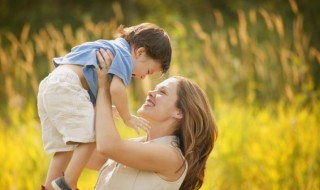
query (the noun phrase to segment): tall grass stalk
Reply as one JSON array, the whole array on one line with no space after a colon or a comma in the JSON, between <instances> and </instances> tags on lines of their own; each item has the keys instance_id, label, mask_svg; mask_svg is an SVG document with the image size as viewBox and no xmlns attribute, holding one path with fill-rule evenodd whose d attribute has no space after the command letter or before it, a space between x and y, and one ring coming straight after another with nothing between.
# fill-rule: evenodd
<instances>
[{"instance_id":1,"label":"tall grass stalk","mask_svg":"<svg viewBox=\"0 0 320 190\"><path fill-rule=\"evenodd\" d=\"M303 29L303 19L294 1L290 0L291 7L296 16L289 27L284 25L282 17L263 9L246 11L238 10L238 21L236 25L231 26L226 23L222 13L218 10L212 10L216 21L212 23L215 30L205 31L199 22L195 20L188 26L176 21L173 28L169 31L173 46L173 59L169 75L183 75L196 81L207 93L217 118L220 134L215 150L209 160L203 190L220 189L317 189L320 185L320 147L319 142L320 134L318 125L320 112L319 91L313 82L311 69L313 64L320 64L320 51L310 45L308 36ZM42 149L40 126L36 108L36 98L39 82L53 69L52 58L69 52L70 48L81 43L98 39L112 39L113 35L123 18L120 6L115 3L114 8L116 17L107 22L94 23L90 18L83 20L83 27L73 29L68 23L60 29L49 23L36 33L30 33L31 24L24 25L19 37L10 32L0 36L0 85L4 88L0 93L0 164L2 172L0 172L0 188L5 189L38 189L44 181L50 158ZM145 98L145 94L158 82L164 78L147 77L144 81L133 81L128 89L130 94L129 99L132 110L136 110ZM81 177L79 185L80 189L93 189L98 172L85 171ZM131 137L133 132L119 126L123 137Z\"/></svg>"}]
</instances>

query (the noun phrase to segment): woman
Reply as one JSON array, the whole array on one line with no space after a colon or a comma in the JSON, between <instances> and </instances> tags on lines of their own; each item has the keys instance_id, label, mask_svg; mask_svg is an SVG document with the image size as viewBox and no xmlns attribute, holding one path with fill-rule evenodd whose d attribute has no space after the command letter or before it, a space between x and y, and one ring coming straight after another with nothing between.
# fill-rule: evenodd
<instances>
[{"instance_id":1,"label":"woman","mask_svg":"<svg viewBox=\"0 0 320 190\"><path fill-rule=\"evenodd\" d=\"M88 167L97 169L109 158L101 169L95 189L110 189L125 190L129 189L140 190L179 190L190 190L199 189L203 183L206 162L217 138L217 127L212 114L207 97L197 84L183 77L172 77L158 84L154 90L149 92L147 96L146 101L138 110L138 114L147 121L140 126L148 133L147 137L143 137L135 140L125 140L121 139L117 130L112 116L111 99L109 91L109 82L106 76L107 71L110 64L112 55L102 50L101 52L105 59L98 54L97 55L103 69L97 70L99 87L96 111L96 146L97 151L91 158Z\"/></svg>"}]
</instances>

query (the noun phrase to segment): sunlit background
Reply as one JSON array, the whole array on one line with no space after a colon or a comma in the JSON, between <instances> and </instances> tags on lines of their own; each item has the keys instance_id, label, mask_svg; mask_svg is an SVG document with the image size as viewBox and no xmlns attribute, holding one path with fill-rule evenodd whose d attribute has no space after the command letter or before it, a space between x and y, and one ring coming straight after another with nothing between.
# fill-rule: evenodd
<instances>
[{"instance_id":1,"label":"sunlit background","mask_svg":"<svg viewBox=\"0 0 320 190\"><path fill-rule=\"evenodd\" d=\"M112 39L119 25L131 26L144 22L152 22L166 29L171 38L173 47L172 65L168 75L162 78L150 77L142 81L134 79L129 87L130 105L132 111L136 110L143 102L146 94L154 85L170 75L182 75L193 79L206 91L219 127L219 135L218 140L208 162L204 184L201 190L232 189L320 189L320 105L319 100L320 88L320 13L320 2L308 0L260 0L243 2L239 0L185 0L181 1L159 0L122 0L118 1L96 0L92 1L80 0L0 0L0 190L37 190L44 183L51 155L46 155L42 147L40 126L36 106L36 98L39 82L53 69L52 58L69 52L71 47L89 41L100 39ZM84 190L93 189L97 176L97 172L86 170L80 178L79 189ZM135 133L118 121L118 128L124 138L134 137Z\"/></svg>"}]
</instances>

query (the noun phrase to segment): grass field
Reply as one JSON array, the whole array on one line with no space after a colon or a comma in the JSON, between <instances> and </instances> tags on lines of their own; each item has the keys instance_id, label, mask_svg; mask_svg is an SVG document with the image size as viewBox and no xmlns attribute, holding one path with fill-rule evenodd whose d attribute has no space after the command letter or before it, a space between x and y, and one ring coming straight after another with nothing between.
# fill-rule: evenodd
<instances>
[{"instance_id":1,"label":"grass field","mask_svg":"<svg viewBox=\"0 0 320 190\"><path fill-rule=\"evenodd\" d=\"M180 74L189 77L198 82L208 95L218 124L219 132L218 140L208 162L204 184L201 190L230 189L320 189L320 116L319 89L315 88L312 72L313 64L320 64L320 52L309 44L307 35L303 30L303 19L298 14L289 28L284 26L281 16L269 13L263 10L238 11L238 24L232 27L224 25L222 13L215 9L214 14L216 18L215 24L216 29L208 32L203 30L201 25L196 21L191 22L189 27L178 22L168 31L171 36L174 49L172 65L169 75ZM65 54L72 47L83 42L101 38L110 39L119 24L116 17L107 22L93 23L90 19L85 20L82 28L72 29L69 24L59 29L50 24L35 33L29 33L31 25L25 24L20 36L16 36L11 33L0 35L0 83L3 88L0 94L1 112L0 123L0 188L6 190L23 189L27 190L40 189L40 185L44 183L50 157L44 153L41 140L41 130L36 108L36 96L39 82L54 67L51 63L52 57ZM148 78L141 82L136 81L129 87L132 110L137 109L144 99L147 91L152 88L160 79ZM84 190L93 189L97 176L97 172L85 171L80 179L79 188ZM135 136L134 132L119 124L119 131L124 138Z\"/></svg>"}]
</instances>

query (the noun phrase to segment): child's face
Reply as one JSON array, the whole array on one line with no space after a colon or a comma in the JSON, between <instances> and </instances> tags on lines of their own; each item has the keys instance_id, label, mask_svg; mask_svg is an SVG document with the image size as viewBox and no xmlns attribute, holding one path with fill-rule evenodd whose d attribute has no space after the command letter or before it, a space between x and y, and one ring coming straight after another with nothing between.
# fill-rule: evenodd
<instances>
[{"instance_id":1,"label":"child's face","mask_svg":"<svg viewBox=\"0 0 320 190\"><path fill-rule=\"evenodd\" d=\"M134 66L132 77L137 78L144 79L146 75L149 75L158 73L162 71L160 61L152 59L151 57L147 56L145 49L144 47L136 49L133 53L132 51Z\"/></svg>"}]
</instances>

